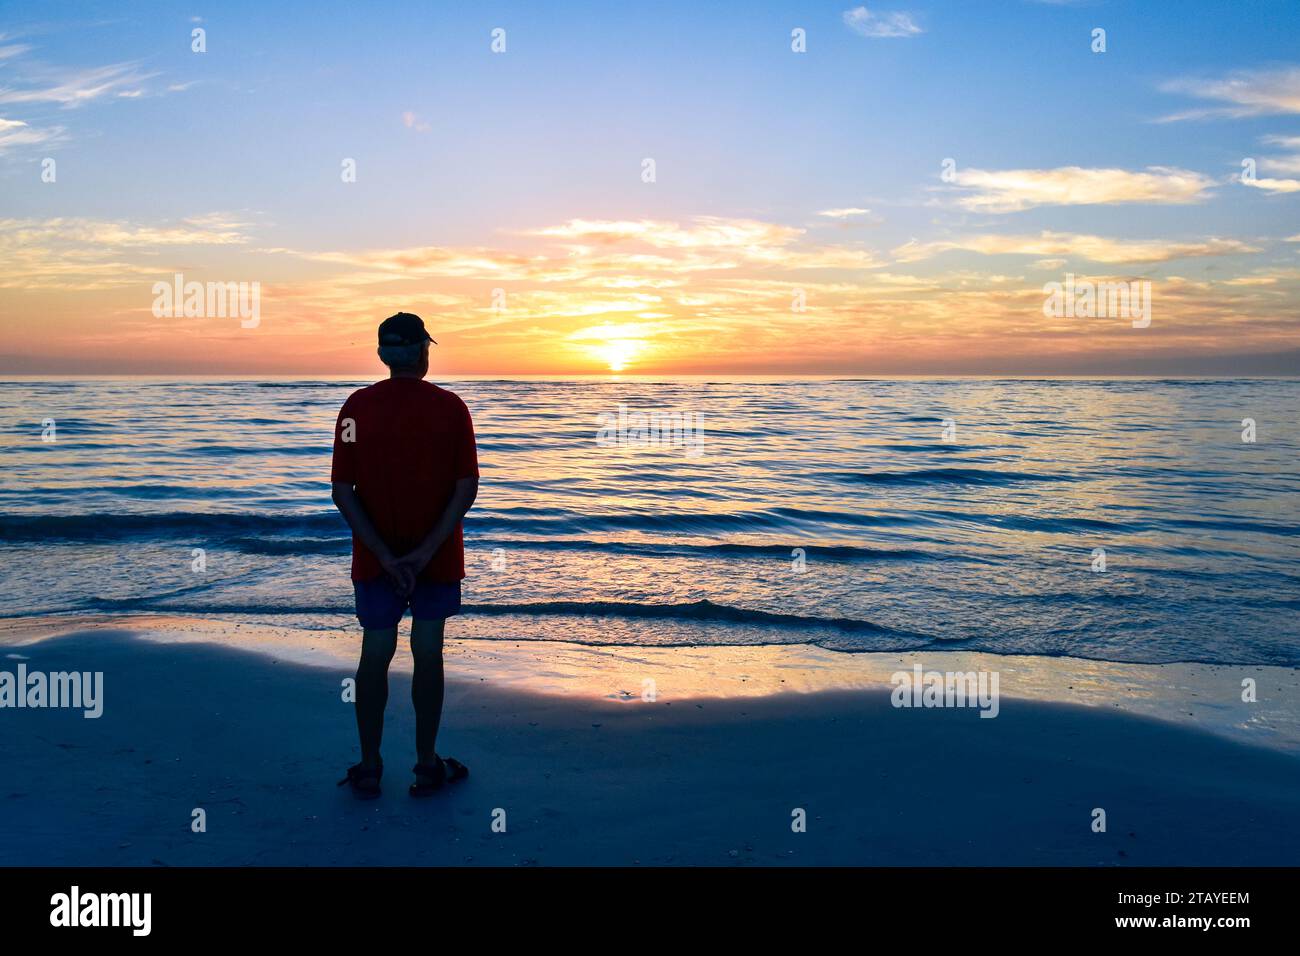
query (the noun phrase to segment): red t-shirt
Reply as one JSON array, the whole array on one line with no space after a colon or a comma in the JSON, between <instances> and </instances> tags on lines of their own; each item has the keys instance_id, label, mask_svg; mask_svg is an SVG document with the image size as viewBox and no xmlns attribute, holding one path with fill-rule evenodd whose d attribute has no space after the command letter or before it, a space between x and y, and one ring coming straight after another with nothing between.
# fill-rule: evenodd
<instances>
[{"instance_id":1,"label":"red t-shirt","mask_svg":"<svg viewBox=\"0 0 1300 956\"><path fill-rule=\"evenodd\" d=\"M397 557L414 549L434 526L453 493L457 479L479 475L473 424L467 407L456 394L420 379L394 377L355 391L345 402L336 421L331 480L352 484L379 535ZM459 524L419 575L421 581L455 582L465 577L462 528ZM378 577L383 570L372 552L353 535L352 580L363 581Z\"/></svg>"}]
</instances>

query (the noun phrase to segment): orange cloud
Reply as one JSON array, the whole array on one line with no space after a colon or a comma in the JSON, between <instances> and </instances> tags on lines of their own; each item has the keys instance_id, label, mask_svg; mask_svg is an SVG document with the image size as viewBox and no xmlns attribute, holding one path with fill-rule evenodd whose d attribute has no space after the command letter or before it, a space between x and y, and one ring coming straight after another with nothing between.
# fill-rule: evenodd
<instances>
[{"instance_id":1,"label":"orange cloud","mask_svg":"<svg viewBox=\"0 0 1300 956\"><path fill-rule=\"evenodd\" d=\"M1188 204L1207 199L1214 180L1202 174L1172 167L1150 167L1140 172L1111 168L1087 168L1071 166L1052 169L1020 169L993 171L978 169L958 170L954 187L970 193L957 199L958 205L968 210L987 213L1010 213L1041 206L1060 206L1137 203L1154 204Z\"/></svg>"}]
</instances>

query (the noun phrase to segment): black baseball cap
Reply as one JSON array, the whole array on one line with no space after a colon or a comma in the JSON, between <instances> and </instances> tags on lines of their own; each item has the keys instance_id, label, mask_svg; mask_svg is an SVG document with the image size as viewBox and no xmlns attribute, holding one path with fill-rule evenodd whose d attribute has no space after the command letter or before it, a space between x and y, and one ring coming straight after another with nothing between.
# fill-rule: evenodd
<instances>
[{"instance_id":1,"label":"black baseball cap","mask_svg":"<svg viewBox=\"0 0 1300 956\"><path fill-rule=\"evenodd\" d=\"M417 345L426 341L437 344L426 331L423 321L416 314L400 312L382 321L378 328L378 343L380 347L389 346L404 346Z\"/></svg>"}]
</instances>

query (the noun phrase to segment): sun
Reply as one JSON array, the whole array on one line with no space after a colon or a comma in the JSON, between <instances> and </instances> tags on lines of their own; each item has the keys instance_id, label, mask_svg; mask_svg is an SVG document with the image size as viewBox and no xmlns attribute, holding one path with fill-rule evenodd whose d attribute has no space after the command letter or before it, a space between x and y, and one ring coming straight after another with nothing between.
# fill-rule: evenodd
<instances>
[{"instance_id":1,"label":"sun","mask_svg":"<svg viewBox=\"0 0 1300 956\"><path fill-rule=\"evenodd\" d=\"M643 343L635 340L623 339L614 339L591 347L592 354L607 364L610 372L622 372L642 350Z\"/></svg>"},{"instance_id":2,"label":"sun","mask_svg":"<svg viewBox=\"0 0 1300 956\"><path fill-rule=\"evenodd\" d=\"M611 373L619 373L636 363L650 347L650 331L646 325L637 323L613 324L606 323L573 330L567 338L592 360L606 365Z\"/></svg>"}]
</instances>

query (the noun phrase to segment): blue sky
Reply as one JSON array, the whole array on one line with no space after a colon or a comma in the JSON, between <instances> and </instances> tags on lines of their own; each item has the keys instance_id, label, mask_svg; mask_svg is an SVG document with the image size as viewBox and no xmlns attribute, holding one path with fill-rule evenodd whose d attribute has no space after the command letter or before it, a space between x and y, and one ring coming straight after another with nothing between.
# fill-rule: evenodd
<instances>
[{"instance_id":1,"label":"blue sky","mask_svg":"<svg viewBox=\"0 0 1300 956\"><path fill-rule=\"evenodd\" d=\"M910 325L873 312L883 284L985 274L983 293L1009 279L1032 292L1063 271L1187 281L1265 276L1276 301L1213 301L1218 338L1202 335L1188 287L1179 287L1177 335L1147 336L1139 349L1166 356L1279 351L1290 329L1243 336L1233 309L1295 312L1297 192L1284 186L1251 189L1232 181L1245 157L1274 158L1273 184L1296 180L1297 74L1300 3L988 1L861 6L853 3L393 4L130 4L126 14L95 4L62 3L55 9L4 3L0 24L0 166L0 216L71 264L79 254L50 221L75 220L146 230L220 221L238 240L145 243L138 235L109 258L136 266L261 280L272 303L283 289L274 353L303 336L355 335L368 321L365 306L325 310L325 296L307 302L294 283L333 281L312 257L371 270L374 250L478 250L484 256L547 255L550 262L645 238L603 228L566 231L564 254L535 235L571 222L672 224L697 229L701 219L773 225L772 249L845 250L872 256L872 265L784 275L766 253L747 258L752 286L724 308L717 290L737 269L689 264L693 281L648 307L584 310L593 327L617 327L641 344L646 368L696 368L667 341L693 335L701 367L777 372L740 317L776 307L743 299L764 282L821 289L828 347L850 332L900 347L859 354L861 371L907 371L879 364L886 354L907 354L922 371L925 341L943 343L935 302L1011 316L979 344L994 356L1014 329L1027 371L1062 351L1099 357L1132 352L1114 329L1033 333L1008 301L966 302L949 282ZM478 358L459 369L510 370L527 353L527 335L584 335L554 315L565 273L450 275L418 257L420 274L367 283L367 298L444 310ZM156 323L141 320L138 292L69 269L64 283L14 281L0 318L19 320L40 307L77 329L89 302L113 317L123 348L174 361ZM1031 202L1009 209L964 201L1004 189L1005 171L1034 171L1048 182L1069 167L1129 174L1171 169L1202 176L1199 186L1117 180L1117 190L1084 204ZM1090 259L1062 239L1063 254L971 251L972 237L1044 234L1202 246L1220 239L1212 254ZM510 323L475 324L486 290L504 281L533 302ZM637 253L702 247L653 227L648 244L625 249L634 273ZM11 332L0 348L16 368L42 361L39 345ZM231 330L218 324L188 326L185 335L231 357ZM345 360L343 342L308 355L332 368ZM340 161L355 158L358 182L340 186ZM952 157L960 178L955 186L939 179L941 161ZM57 160L58 184L40 184L40 163ZM207 53L190 52L190 31L206 30ZM490 31L506 29L506 53L489 51ZM791 29L807 31L807 53L791 52ZM640 180L642 158L655 158L656 183ZM1093 28L1106 29L1106 52L1091 52ZM581 348L553 367L585 368ZM106 344L85 339L87 359ZM1153 202L1130 195L1152 185ZM927 253L897 255L908 242Z\"/></svg>"}]
</instances>

